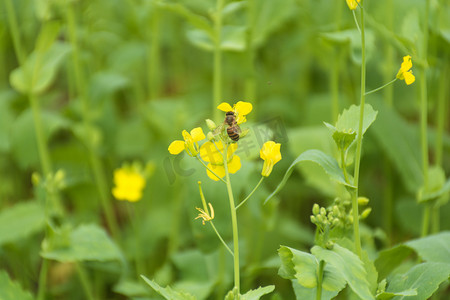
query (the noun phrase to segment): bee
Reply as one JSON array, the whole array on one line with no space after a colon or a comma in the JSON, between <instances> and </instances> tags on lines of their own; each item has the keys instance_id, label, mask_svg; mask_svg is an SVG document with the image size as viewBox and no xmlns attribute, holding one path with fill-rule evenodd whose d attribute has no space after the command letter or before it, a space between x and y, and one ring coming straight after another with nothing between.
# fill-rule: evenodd
<instances>
[{"instance_id":1,"label":"bee","mask_svg":"<svg viewBox=\"0 0 450 300\"><path fill-rule=\"evenodd\" d=\"M228 125L227 130L226 130L229 137L232 141L236 142L240 139L241 130L238 124L237 125L236 117L235 113L232 111L227 111L226 114L224 123Z\"/></svg>"}]
</instances>

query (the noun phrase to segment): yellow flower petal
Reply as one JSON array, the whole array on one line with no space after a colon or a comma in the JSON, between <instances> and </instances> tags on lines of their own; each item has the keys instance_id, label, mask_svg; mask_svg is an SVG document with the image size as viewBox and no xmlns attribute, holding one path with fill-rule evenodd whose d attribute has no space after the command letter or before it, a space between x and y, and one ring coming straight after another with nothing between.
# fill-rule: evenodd
<instances>
[{"instance_id":1,"label":"yellow flower petal","mask_svg":"<svg viewBox=\"0 0 450 300\"><path fill-rule=\"evenodd\" d=\"M185 142L183 141L177 140L175 141L174 141L170 144L168 149L170 153L171 154L176 155L182 152L185 148Z\"/></svg>"},{"instance_id":2,"label":"yellow flower petal","mask_svg":"<svg viewBox=\"0 0 450 300\"><path fill-rule=\"evenodd\" d=\"M197 142L202 140L205 139L205 136L201 127L198 127L191 130L190 135L191 135L194 142Z\"/></svg>"},{"instance_id":3,"label":"yellow flower petal","mask_svg":"<svg viewBox=\"0 0 450 300\"><path fill-rule=\"evenodd\" d=\"M142 197L142 191L145 186L145 179L141 174L130 168L121 168L114 171L114 179L115 187L112 189L112 193L115 198L119 200L126 200L132 202L139 201Z\"/></svg>"},{"instance_id":4,"label":"yellow flower petal","mask_svg":"<svg viewBox=\"0 0 450 300\"><path fill-rule=\"evenodd\" d=\"M281 144L273 142L274 141L269 141L265 143L260 151L260 156L264 161L264 163L262 173L263 176L269 176L272 170L274 165L282 158L280 150Z\"/></svg>"},{"instance_id":5,"label":"yellow flower petal","mask_svg":"<svg viewBox=\"0 0 450 300\"><path fill-rule=\"evenodd\" d=\"M412 84L415 80L415 76L411 73L413 72L406 72L402 75L404 75L404 79L406 84L408 85Z\"/></svg>"},{"instance_id":6,"label":"yellow flower petal","mask_svg":"<svg viewBox=\"0 0 450 300\"><path fill-rule=\"evenodd\" d=\"M233 109L230 104L224 102L220 104L217 108L222 111L226 112L231 111L233 111Z\"/></svg>"},{"instance_id":7,"label":"yellow flower petal","mask_svg":"<svg viewBox=\"0 0 450 300\"><path fill-rule=\"evenodd\" d=\"M235 106L235 113L236 111L239 116L245 116L249 114L252 110L252 104L248 102L239 101Z\"/></svg>"},{"instance_id":8,"label":"yellow flower petal","mask_svg":"<svg viewBox=\"0 0 450 300\"><path fill-rule=\"evenodd\" d=\"M353 10L357 8L358 4L361 1L359 0L346 0L348 6L350 10Z\"/></svg>"},{"instance_id":9,"label":"yellow flower petal","mask_svg":"<svg viewBox=\"0 0 450 300\"><path fill-rule=\"evenodd\" d=\"M225 169L223 165L214 165L210 163L206 166L210 169L216 174L221 177L219 178L207 169L207 173L208 177L216 181L218 181L225 176Z\"/></svg>"},{"instance_id":10,"label":"yellow flower petal","mask_svg":"<svg viewBox=\"0 0 450 300\"><path fill-rule=\"evenodd\" d=\"M232 159L228 164L228 169L229 173L233 174L237 172L241 167L241 161L239 156L235 155Z\"/></svg>"},{"instance_id":11,"label":"yellow flower petal","mask_svg":"<svg viewBox=\"0 0 450 300\"><path fill-rule=\"evenodd\" d=\"M206 162L208 162L212 163L216 165L223 164L223 154L216 149L218 149L223 152L223 145L221 141L216 142L217 148L216 147L212 142L209 141L205 143L200 147L200 155L202 159Z\"/></svg>"}]
</instances>

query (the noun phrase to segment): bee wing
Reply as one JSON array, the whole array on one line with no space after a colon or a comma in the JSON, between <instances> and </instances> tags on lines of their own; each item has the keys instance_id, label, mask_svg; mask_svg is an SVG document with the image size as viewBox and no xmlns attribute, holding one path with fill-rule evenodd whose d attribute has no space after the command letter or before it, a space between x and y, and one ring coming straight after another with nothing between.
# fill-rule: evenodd
<instances>
[{"instance_id":1,"label":"bee wing","mask_svg":"<svg viewBox=\"0 0 450 300\"><path fill-rule=\"evenodd\" d=\"M223 123L217 127L213 132L214 135L220 134L224 129L225 123Z\"/></svg>"}]
</instances>

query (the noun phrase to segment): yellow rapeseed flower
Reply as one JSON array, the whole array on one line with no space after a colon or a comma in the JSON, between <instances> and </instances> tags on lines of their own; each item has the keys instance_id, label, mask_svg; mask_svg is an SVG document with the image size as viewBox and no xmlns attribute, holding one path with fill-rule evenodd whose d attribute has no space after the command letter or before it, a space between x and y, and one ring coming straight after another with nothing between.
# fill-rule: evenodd
<instances>
[{"instance_id":1,"label":"yellow rapeseed flower","mask_svg":"<svg viewBox=\"0 0 450 300\"><path fill-rule=\"evenodd\" d=\"M210 221L214 219L214 210L211 204L212 203L208 203L211 212L209 215L209 213L206 209L206 211L200 208L195 207L200 212L199 215L194 219L198 219L201 218L204 226L206 221Z\"/></svg>"},{"instance_id":2,"label":"yellow rapeseed flower","mask_svg":"<svg viewBox=\"0 0 450 300\"><path fill-rule=\"evenodd\" d=\"M182 133L184 141L179 140L175 140L170 144L168 149L170 153L176 155L180 153L185 150L189 155L194 157L198 155L199 149L198 142L206 138L200 126L196 128L192 129L189 134L185 129Z\"/></svg>"},{"instance_id":3,"label":"yellow rapeseed flower","mask_svg":"<svg viewBox=\"0 0 450 300\"><path fill-rule=\"evenodd\" d=\"M358 4L361 1L359 0L346 0L348 6L350 10L355 10L357 8Z\"/></svg>"},{"instance_id":4,"label":"yellow rapeseed flower","mask_svg":"<svg viewBox=\"0 0 450 300\"><path fill-rule=\"evenodd\" d=\"M113 196L118 200L124 200L128 201L133 202L139 201L142 197L142 191L144 188L146 183L144 178L141 174L130 167L122 167L114 171L114 182L115 186L112 190Z\"/></svg>"},{"instance_id":5,"label":"yellow rapeseed flower","mask_svg":"<svg viewBox=\"0 0 450 300\"><path fill-rule=\"evenodd\" d=\"M225 176L225 170L223 158L224 145L223 145L222 141L212 142L208 141L200 147L200 156L204 161L208 163L207 167L213 171L217 176L208 170L207 171L207 176L216 181ZM241 167L240 157L234 154L238 146L236 143L228 145L227 156L227 165L229 173L235 174ZM219 176L220 178L216 177Z\"/></svg>"},{"instance_id":6,"label":"yellow rapeseed flower","mask_svg":"<svg viewBox=\"0 0 450 300\"><path fill-rule=\"evenodd\" d=\"M412 70L409 70L413 67L412 66L411 56L408 55L403 57L403 61L399 70L396 77L401 80L405 80L405 83L408 85L412 84L415 80L415 76L412 74Z\"/></svg>"},{"instance_id":7,"label":"yellow rapeseed flower","mask_svg":"<svg viewBox=\"0 0 450 300\"><path fill-rule=\"evenodd\" d=\"M280 143L276 143L272 141L269 141L265 143L264 144L260 151L260 156L264 161L263 169L262 170L261 175L267 177L269 176L272 171L273 167L277 162L281 160L282 157L280 151L281 144Z\"/></svg>"},{"instance_id":8,"label":"yellow rapeseed flower","mask_svg":"<svg viewBox=\"0 0 450 300\"><path fill-rule=\"evenodd\" d=\"M224 102L220 104L217 108L220 110L225 112L232 111L234 112L236 116L236 120L237 124L240 124L246 122L246 118L245 116L249 114L252 110L252 104L248 102L239 101L239 102L233 105L233 107L229 104Z\"/></svg>"}]
</instances>

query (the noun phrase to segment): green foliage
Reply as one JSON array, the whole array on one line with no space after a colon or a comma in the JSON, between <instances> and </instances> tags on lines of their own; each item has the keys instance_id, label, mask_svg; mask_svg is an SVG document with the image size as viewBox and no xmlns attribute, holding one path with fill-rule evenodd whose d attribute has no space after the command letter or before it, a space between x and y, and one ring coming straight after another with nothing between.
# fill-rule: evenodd
<instances>
[{"instance_id":1,"label":"green foliage","mask_svg":"<svg viewBox=\"0 0 450 300\"><path fill-rule=\"evenodd\" d=\"M17 299L26 300L30 300L34 299L32 295L28 292L23 290L18 283L11 280L8 275L5 271L1 270L0 273L0 299L5 300L13 300Z\"/></svg>"},{"instance_id":2,"label":"green foliage","mask_svg":"<svg viewBox=\"0 0 450 300\"><path fill-rule=\"evenodd\" d=\"M169 300L193 300L198 299L188 293L183 292L179 292L174 290L168 286L165 288L162 287L153 281L149 279L142 275L141 276L145 282L150 286L157 292L166 299Z\"/></svg>"}]
</instances>

